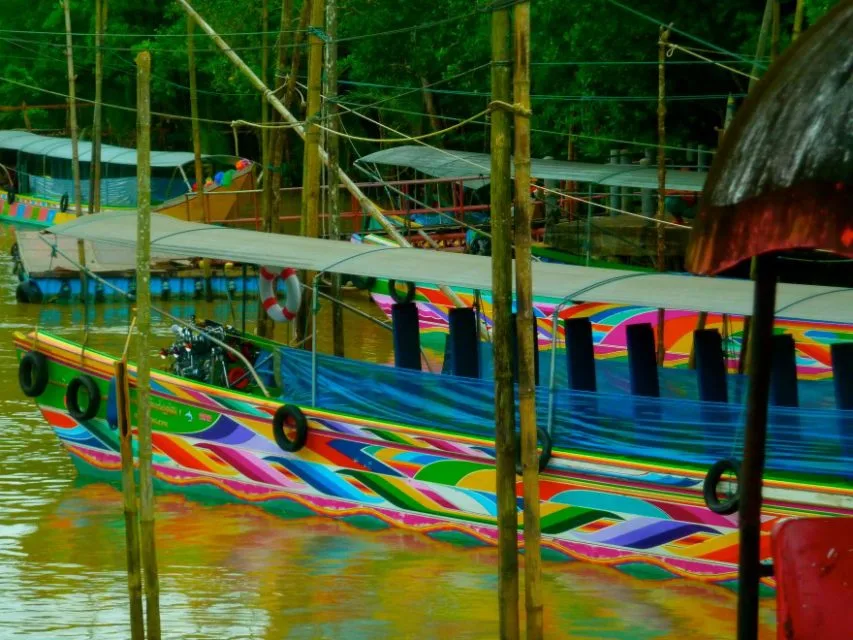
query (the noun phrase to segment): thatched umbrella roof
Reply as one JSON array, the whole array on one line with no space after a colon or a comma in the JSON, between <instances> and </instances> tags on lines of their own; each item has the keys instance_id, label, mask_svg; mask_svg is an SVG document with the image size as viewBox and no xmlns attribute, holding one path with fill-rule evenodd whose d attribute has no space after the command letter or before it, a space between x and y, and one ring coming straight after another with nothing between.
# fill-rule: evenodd
<instances>
[{"instance_id":1,"label":"thatched umbrella roof","mask_svg":"<svg viewBox=\"0 0 853 640\"><path fill-rule=\"evenodd\" d=\"M695 273L713 274L758 254L799 248L824 249L853 258L853 0L843 0L801 36L772 67L747 98L725 136L704 188L702 208L695 223L687 253L687 268Z\"/></svg>"}]
</instances>

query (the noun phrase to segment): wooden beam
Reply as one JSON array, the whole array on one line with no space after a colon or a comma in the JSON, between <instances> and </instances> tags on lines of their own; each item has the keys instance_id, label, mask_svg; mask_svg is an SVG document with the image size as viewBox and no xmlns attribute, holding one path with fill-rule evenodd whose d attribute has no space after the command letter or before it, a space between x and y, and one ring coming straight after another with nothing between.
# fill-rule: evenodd
<instances>
[{"instance_id":1,"label":"wooden beam","mask_svg":"<svg viewBox=\"0 0 853 640\"><path fill-rule=\"evenodd\" d=\"M516 476L514 390L512 371L512 221L510 186L511 159L510 114L502 108L492 112L491 145L491 199L492 245L493 347L495 398L495 427L497 516L498 534L498 597L499 635L502 640L518 640L519 634L518 521L516 495ZM508 5L492 10L492 100L511 103L510 17Z\"/></svg>"},{"instance_id":2,"label":"wooden beam","mask_svg":"<svg viewBox=\"0 0 853 640\"><path fill-rule=\"evenodd\" d=\"M150 346L149 342L151 319L150 286L150 240L151 206L150 127L151 122L150 97L150 78L151 56L144 50L136 57L137 73L137 180L138 202L137 235L137 357L137 423L139 446L140 518L141 553L143 570L148 640L161 640L159 589L155 535L152 459L152 433L150 409Z\"/></svg>"},{"instance_id":3,"label":"wooden beam","mask_svg":"<svg viewBox=\"0 0 853 640\"><path fill-rule=\"evenodd\" d=\"M536 385L535 356L536 322L533 307L533 292L531 242L532 204L530 190L530 136L531 132L530 69L530 1L516 3L513 12L513 33L514 67L513 71L514 103L515 230L516 296L517 319L516 324L518 352L518 384L521 457L524 503L524 545L526 636L527 640L541 640L543 633L543 613L541 571L541 538L539 476L539 461L537 453Z\"/></svg>"}]
</instances>

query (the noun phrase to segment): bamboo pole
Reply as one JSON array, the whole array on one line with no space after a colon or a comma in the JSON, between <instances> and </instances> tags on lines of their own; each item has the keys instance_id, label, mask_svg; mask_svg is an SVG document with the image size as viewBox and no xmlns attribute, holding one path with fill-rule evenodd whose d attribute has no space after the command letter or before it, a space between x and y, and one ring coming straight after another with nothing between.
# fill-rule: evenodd
<instances>
[{"instance_id":1,"label":"bamboo pole","mask_svg":"<svg viewBox=\"0 0 853 640\"><path fill-rule=\"evenodd\" d=\"M294 47L290 71L286 83L284 105L289 109L292 103L296 87L296 79L299 72L301 61L302 47L301 45L311 17L312 5L313 0L304 0L300 12L298 25L294 43Z\"/></svg>"},{"instance_id":2,"label":"bamboo pole","mask_svg":"<svg viewBox=\"0 0 853 640\"><path fill-rule=\"evenodd\" d=\"M108 0L95 0L94 4L95 16L95 90L92 133L92 149L90 169L90 193L88 207L88 213L100 212L101 206L101 195L100 191L101 179L102 112L103 58L103 33L106 27Z\"/></svg>"},{"instance_id":3,"label":"bamboo pole","mask_svg":"<svg viewBox=\"0 0 853 640\"><path fill-rule=\"evenodd\" d=\"M144 640L144 629L142 599L142 577L140 571L139 529L132 445L132 434L126 356L114 364L116 387L116 397L122 473L122 486L126 541L126 547L131 635L132 640Z\"/></svg>"},{"instance_id":4,"label":"bamboo pole","mask_svg":"<svg viewBox=\"0 0 853 640\"><path fill-rule=\"evenodd\" d=\"M761 68L761 59L764 55L767 39L767 35L770 30L773 13L773 7L775 0L766 0L766 2L759 34L754 62L751 70L748 91L751 91L757 81Z\"/></svg>"},{"instance_id":5,"label":"bamboo pole","mask_svg":"<svg viewBox=\"0 0 853 640\"><path fill-rule=\"evenodd\" d=\"M516 640L519 636L518 520L516 502L514 404L514 388L512 376L512 342L510 317L512 310L512 221L510 183L511 158L510 117L508 112L498 108L492 114L491 143L491 184L493 332L493 348L495 391L495 420L496 480L498 539L498 599L500 636L501 640ZM511 102L510 18L509 9L504 6L492 11L492 101Z\"/></svg>"},{"instance_id":6,"label":"bamboo pole","mask_svg":"<svg viewBox=\"0 0 853 640\"><path fill-rule=\"evenodd\" d=\"M781 13L780 0L773 0L772 13L771 53L771 63L775 61L779 56L781 21Z\"/></svg>"},{"instance_id":7,"label":"bamboo pole","mask_svg":"<svg viewBox=\"0 0 853 640\"><path fill-rule=\"evenodd\" d=\"M240 58L216 32L203 19L186 0L176 0L184 9L211 38L222 51L247 78L256 89L263 93L272 106L301 138L305 139L306 133L299 121L274 94ZM380 225L399 246L411 247L410 243L405 239L383 213L381 209L364 194L355 182L338 166L337 173L340 181L361 206L364 211L380 224ZM456 293L444 284L438 285L443 294L449 298L455 306L463 308L466 306ZM323 149L319 149L320 160L328 166L328 155Z\"/></svg>"},{"instance_id":8,"label":"bamboo pole","mask_svg":"<svg viewBox=\"0 0 853 640\"><path fill-rule=\"evenodd\" d=\"M261 195L261 231L268 233L273 232L273 184L272 177L274 173L270 156L271 150L271 132L266 128L269 122L269 103L261 96L261 141L262 169L263 181ZM261 76L263 83L268 84L269 49L267 32L269 28L269 13L268 0L262 0L262 47ZM263 305L259 305L257 310L256 333L260 336L272 339L274 332L274 324L267 314Z\"/></svg>"},{"instance_id":9,"label":"bamboo pole","mask_svg":"<svg viewBox=\"0 0 853 640\"><path fill-rule=\"evenodd\" d=\"M796 0L796 5L792 36L792 42L797 40L797 38L801 35L802 29L804 10L804 0Z\"/></svg>"},{"instance_id":10,"label":"bamboo pole","mask_svg":"<svg viewBox=\"0 0 853 640\"><path fill-rule=\"evenodd\" d=\"M312 0L308 54L307 104L305 118L306 122L300 233L305 237L318 237L319 225L320 147L320 131L315 122L320 112L322 72L323 64L323 41L318 32L322 32L324 25L324 0Z\"/></svg>"},{"instance_id":11,"label":"bamboo pole","mask_svg":"<svg viewBox=\"0 0 853 640\"><path fill-rule=\"evenodd\" d=\"M272 173L270 157L270 150L271 133L267 127L270 121L269 103L261 96L261 121L264 126L261 129L261 144L263 171L262 202L262 230L267 233L272 232L273 224L273 208ZM262 51L261 76L263 83L269 85L269 45L267 33L269 29L269 13L268 0L263 0L262 7Z\"/></svg>"},{"instance_id":12,"label":"bamboo pole","mask_svg":"<svg viewBox=\"0 0 853 640\"><path fill-rule=\"evenodd\" d=\"M66 0L63 4L66 33L66 49L67 69L69 88L69 123L72 153L72 170L75 212L78 217L82 217L82 194L80 170L78 138L78 127L76 109L76 78L73 57L72 30L70 12L70 0ZM87 300L87 277L84 269L80 269L79 275L81 286L81 300L85 304ZM78 243L78 258L81 265L86 265L85 246L82 238Z\"/></svg>"},{"instance_id":13,"label":"bamboo pole","mask_svg":"<svg viewBox=\"0 0 853 640\"><path fill-rule=\"evenodd\" d=\"M194 50L194 32L195 24L193 20L188 18L187 23L187 47L191 113L195 179L197 187L196 196L201 199L204 223L210 223L209 200L205 192L203 170L201 156L201 145L196 68Z\"/></svg>"},{"instance_id":14,"label":"bamboo pole","mask_svg":"<svg viewBox=\"0 0 853 640\"><path fill-rule=\"evenodd\" d=\"M151 319L150 290L150 237L151 207L150 128L151 120L150 97L150 76L151 58L149 52L143 51L136 57L137 71L137 180L138 202L137 237L137 322L138 326L137 343L137 424L139 445L140 511L141 554L143 570L148 640L160 640L161 636L158 577L155 535L152 459L152 442L150 404L150 351L149 342Z\"/></svg>"},{"instance_id":15,"label":"bamboo pole","mask_svg":"<svg viewBox=\"0 0 853 640\"><path fill-rule=\"evenodd\" d=\"M323 40L320 36L324 28L325 8L324 0L312 0L308 43L307 106L306 104L300 235L315 238L319 236L319 217L321 165L320 160L320 130L315 122L320 115L323 61ZM311 306L311 292L307 287L304 292L303 299L296 321L296 340L307 349L311 348L311 339L305 340ZM313 281L314 273L305 271L304 282L308 283Z\"/></svg>"},{"instance_id":16,"label":"bamboo pole","mask_svg":"<svg viewBox=\"0 0 853 640\"><path fill-rule=\"evenodd\" d=\"M543 633L543 612L541 574L541 534L535 385L534 342L535 317L533 310L531 239L532 207L530 192L530 35L530 1L516 3L513 10L513 41L514 61L513 78L515 111L514 116L515 218L515 246L519 405L524 505L524 550L526 627L528 640L541 640Z\"/></svg>"},{"instance_id":17,"label":"bamboo pole","mask_svg":"<svg viewBox=\"0 0 853 640\"><path fill-rule=\"evenodd\" d=\"M758 80L760 69L760 63L765 51L768 32L770 31L773 18L775 0L766 0L756 51L755 59L752 68L748 88L748 92L752 91ZM741 348L738 358L738 373L743 374L749 367L750 338L752 321L751 316L746 315L743 320ZM757 258L753 257L750 262L750 278L754 281L757 265Z\"/></svg>"},{"instance_id":18,"label":"bamboo pole","mask_svg":"<svg viewBox=\"0 0 853 640\"><path fill-rule=\"evenodd\" d=\"M666 142L665 127L666 109L665 96L665 70L666 50L670 33L668 28L661 26L659 36L658 67L658 146L657 153L658 175L658 185L657 228L656 269L660 272L665 271L665 231L663 223L665 216L666 164L665 148ZM659 366L663 365L666 353L665 340L665 311L662 307L657 310L657 362Z\"/></svg>"},{"instance_id":19,"label":"bamboo pole","mask_svg":"<svg viewBox=\"0 0 853 640\"><path fill-rule=\"evenodd\" d=\"M338 88L337 79L337 0L326 0L326 32L328 40L325 50L325 65L323 110L325 126L337 131L338 108L336 102ZM339 162L339 139L337 135L329 133L326 138L326 148L329 160L328 182L327 187L331 228L331 239L341 240L340 217L339 184L337 173ZM332 304L332 319L333 353L337 356L344 357L344 340L343 307L338 303L341 299L341 275L333 272L331 296L337 302Z\"/></svg>"},{"instance_id":20,"label":"bamboo pole","mask_svg":"<svg viewBox=\"0 0 853 640\"><path fill-rule=\"evenodd\" d=\"M279 218L281 210L281 189L283 177L283 160L286 129L275 128L271 136L271 164L276 169L269 169L273 199L273 215L271 231L277 233L279 229ZM280 23L280 29L277 47L276 79L274 84L278 85L282 81L287 63L287 49L289 45L290 33L290 17L293 11L292 0L283 0L282 5ZM282 117L277 111L273 110L273 120L278 123L282 122ZM283 87L277 91L279 97L287 95Z\"/></svg>"},{"instance_id":21,"label":"bamboo pole","mask_svg":"<svg viewBox=\"0 0 853 640\"><path fill-rule=\"evenodd\" d=\"M766 434L771 364L771 355L776 289L776 275L775 256L765 255L757 258L754 291L752 341L751 352L755 354L750 366L744 439L744 454L739 481L740 489L739 524L740 541L739 545L738 626L738 640L752 640L758 637L758 614L760 579L761 575L760 554L762 480L765 457Z\"/></svg>"}]
</instances>

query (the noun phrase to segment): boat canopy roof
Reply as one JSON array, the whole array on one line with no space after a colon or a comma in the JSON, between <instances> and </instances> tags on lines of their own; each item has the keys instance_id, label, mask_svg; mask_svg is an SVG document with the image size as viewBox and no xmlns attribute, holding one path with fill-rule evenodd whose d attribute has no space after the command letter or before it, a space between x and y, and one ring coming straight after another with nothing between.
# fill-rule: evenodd
<instances>
[{"instance_id":1,"label":"boat canopy roof","mask_svg":"<svg viewBox=\"0 0 853 640\"><path fill-rule=\"evenodd\" d=\"M177 258L202 257L252 264L285 267L418 282L441 283L454 287L483 290L491 290L491 261L488 257L423 249L363 245L347 242L274 234L188 222L157 214L151 214L151 254ZM578 302L593 301L636 306L747 315L752 313L753 285L752 281L664 273L628 272L621 270L538 262L533 264L533 292L537 297ZM782 317L821 322L853 323L853 289L780 283L777 290L776 311ZM97 252L99 244L130 249L136 246L136 211L95 214L49 228L46 233L92 241Z\"/></svg>"},{"instance_id":2,"label":"boat canopy roof","mask_svg":"<svg viewBox=\"0 0 853 640\"><path fill-rule=\"evenodd\" d=\"M478 188L487 184L490 173L490 154L483 153L438 149L430 147L407 145L378 151L360 158L357 162L361 164L379 164L412 168L425 174L439 178L460 178L474 176L482 176L479 180L466 180L466 185ZM657 166L603 164L572 161L535 159L531 160L531 176L537 179L580 182L609 186L658 189ZM666 188L671 190L695 192L702 191L707 173L669 169L666 176Z\"/></svg>"},{"instance_id":3,"label":"boat canopy roof","mask_svg":"<svg viewBox=\"0 0 853 640\"><path fill-rule=\"evenodd\" d=\"M72 160L72 146L70 138L62 138L42 136L24 131L7 131L0 131L0 149L10 150L60 159ZM107 145L101 145L101 162L106 163L133 166L137 164L137 153L136 149ZM195 160L192 152L175 152L151 151L151 166L157 168L168 168L181 166ZM92 143L87 141L79 141L77 146L80 162L90 162L92 153Z\"/></svg>"}]
</instances>

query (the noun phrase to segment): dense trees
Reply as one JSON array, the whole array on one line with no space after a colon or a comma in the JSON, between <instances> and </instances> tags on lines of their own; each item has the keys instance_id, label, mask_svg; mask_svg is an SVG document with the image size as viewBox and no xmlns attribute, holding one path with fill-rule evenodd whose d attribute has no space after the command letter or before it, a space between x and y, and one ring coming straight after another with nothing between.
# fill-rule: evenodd
<instances>
[{"instance_id":1,"label":"dense trees","mask_svg":"<svg viewBox=\"0 0 853 640\"><path fill-rule=\"evenodd\" d=\"M655 137L658 19L700 39L674 33L672 41L749 72L765 0L624 0L633 12L606 0L534 0L532 8L533 107L533 155L565 157L569 126L579 135L578 146L585 158L600 158L615 144L600 137L652 142ZM482 110L488 101L489 16L485 0L440 0L412 2L385 0L339 0L341 102L402 131L422 132ZM147 47L153 52L153 99L155 111L188 115L185 18L180 7L168 0L109 0L104 97L106 103L128 106L134 104L134 52ZM4 0L4 18L0 35L0 77L63 94L67 93L60 3ZM675 145L715 144L728 94L745 95L748 79L676 51L667 68L669 140ZM236 119L258 120L261 98L198 30L196 43L202 116L226 122ZM194 5L226 39L256 70L261 64L261 1L195 0ZM94 44L92 35L74 37L79 97L93 97ZM154 122L154 147L191 149L188 122L159 116ZM64 99L0 80L0 105L60 103ZM133 113L106 108L106 142L131 145L135 134ZM453 132L442 141L448 148L486 149L485 125L472 124ZM203 126L205 152L229 152L234 148L229 125L208 123ZM71 0L74 31L89 35L94 29L93 0ZM35 129L64 129L65 111L28 111L30 125ZM350 114L343 119L348 131L377 136L381 130L374 124ZM806 22L817 20L836 0L806 0ZM795 2L782 0L783 46L788 42ZM24 127L21 112L0 112L0 128ZM256 131L241 136L241 153L257 154ZM271 24L278 25L279 1L270 0ZM84 109L79 120L85 126L91 122L91 109ZM291 28L296 29L301 0L296 0ZM362 143L357 152L365 153L376 148Z\"/></svg>"}]
</instances>

